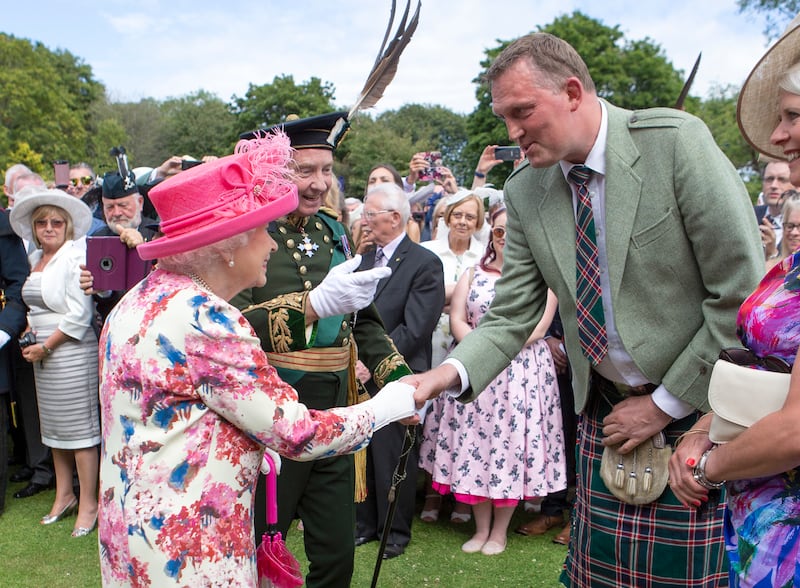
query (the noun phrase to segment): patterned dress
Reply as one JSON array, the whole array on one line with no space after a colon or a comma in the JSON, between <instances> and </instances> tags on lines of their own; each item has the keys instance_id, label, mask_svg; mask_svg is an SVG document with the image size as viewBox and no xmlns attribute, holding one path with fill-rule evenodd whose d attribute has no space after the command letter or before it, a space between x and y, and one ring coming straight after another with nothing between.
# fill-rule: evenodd
<instances>
[{"instance_id":1,"label":"patterned dress","mask_svg":"<svg viewBox=\"0 0 800 588\"><path fill-rule=\"evenodd\" d=\"M548 346L542 339L521 350L511 363L473 402L465 404L445 395L441 420L433 444L424 444L421 450L421 459L433 476L434 488L442 494L452 492L459 501L473 504L490 498L499 506L514 506L519 499L542 496L564 489L567 484L560 402L555 370ZM488 309L494 297L494 285L500 274L485 271L477 265L467 299L467 322L474 329Z\"/></svg>"},{"instance_id":2,"label":"patterned dress","mask_svg":"<svg viewBox=\"0 0 800 588\"><path fill-rule=\"evenodd\" d=\"M725 542L731 566L731 586L752 587L800 586L800 467L781 474L757 479L732 482L727 485L728 497L725 515ZM738 334L745 345L759 356L776 355L793 364L800 343L800 253L795 253L769 272L751 296L742 304L737 321Z\"/></svg>"},{"instance_id":3,"label":"patterned dress","mask_svg":"<svg viewBox=\"0 0 800 588\"><path fill-rule=\"evenodd\" d=\"M320 412L308 409L298 402L295 390L276 376L247 320L230 304L200 288L188 277L157 270L122 298L110 315L100 340L100 385L103 441L100 480L99 540L103 586L256 586L253 526L253 492L265 444L292 458L304 460L350 452L366 445L372 434L374 414L363 405Z\"/></svg>"}]
</instances>

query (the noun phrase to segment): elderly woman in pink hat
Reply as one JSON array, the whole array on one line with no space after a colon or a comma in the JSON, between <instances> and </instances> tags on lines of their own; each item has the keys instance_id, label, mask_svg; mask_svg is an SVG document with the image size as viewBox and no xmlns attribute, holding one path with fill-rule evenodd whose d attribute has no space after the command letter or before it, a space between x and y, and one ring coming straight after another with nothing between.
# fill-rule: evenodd
<instances>
[{"instance_id":1,"label":"elderly woman in pink hat","mask_svg":"<svg viewBox=\"0 0 800 588\"><path fill-rule=\"evenodd\" d=\"M266 265L276 245L266 229L271 221L297 208L297 189L287 176L291 151L287 136L280 134L238 143L235 154L181 173L155 187L149 194L161 218L162 237L137 248L143 259L158 259L158 268L125 295L108 318L100 339L100 384L103 448L101 459L99 537L103 586L253 586L257 584L252 514L254 488L265 447L293 459L306 460L353 452L366 445L375 429L413 413L412 388L400 383L387 386L375 398L356 406L316 412L299 403L294 389L276 376L247 320L227 301L242 289L265 284ZM364 276L342 272L329 278L354 290L364 280L372 290L382 274ZM332 288L325 281L316 288Z\"/></svg>"}]
</instances>

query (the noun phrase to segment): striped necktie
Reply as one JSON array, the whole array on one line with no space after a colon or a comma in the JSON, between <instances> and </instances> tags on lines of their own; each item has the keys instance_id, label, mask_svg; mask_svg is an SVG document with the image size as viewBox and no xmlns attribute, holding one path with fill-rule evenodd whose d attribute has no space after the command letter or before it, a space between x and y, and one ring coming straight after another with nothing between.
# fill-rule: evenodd
<instances>
[{"instance_id":1,"label":"striped necktie","mask_svg":"<svg viewBox=\"0 0 800 588\"><path fill-rule=\"evenodd\" d=\"M382 247L377 247L375 255L375 259L373 267L378 268L386 266L386 257L383 251Z\"/></svg>"},{"instance_id":2,"label":"striped necktie","mask_svg":"<svg viewBox=\"0 0 800 588\"><path fill-rule=\"evenodd\" d=\"M579 340L583 354L595 365L599 364L608 352L608 345L602 299L595 227L588 186L592 172L587 166L574 166L568 173L569 180L575 185L577 193L576 222L576 300Z\"/></svg>"}]
</instances>

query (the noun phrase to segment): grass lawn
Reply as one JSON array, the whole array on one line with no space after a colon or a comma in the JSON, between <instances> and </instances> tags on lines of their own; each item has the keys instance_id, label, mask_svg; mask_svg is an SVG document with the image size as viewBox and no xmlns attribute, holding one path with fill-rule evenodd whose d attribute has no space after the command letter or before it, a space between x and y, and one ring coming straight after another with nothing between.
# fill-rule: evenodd
<instances>
[{"instance_id":1,"label":"grass lawn","mask_svg":"<svg viewBox=\"0 0 800 588\"><path fill-rule=\"evenodd\" d=\"M474 524L454 525L444 516L439 522L431 524L415 520L412 541L403 556L383 562L378 587L385 588L418 586L426 587L481 588L504 587L559 587L558 579L566 551L565 547L551 543L551 538L561 529L553 529L543 537L525 537L510 533L506 552L491 557L461 552L460 547L473 533ZM96 532L84 538L72 538L70 534L75 521L74 516L49 526L39 525L39 519L49 511L55 491L47 491L26 499L14 499L11 495L25 484L9 484L5 514L0 517L0 588L79 588L100 586L100 580ZM373 542L356 549L355 570L352 586L358 588L370 586L379 543ZM293 527L286 543L307 571L307 563L303 555L302 533ZM530 518L519 509L511 524L512 529ZM444 506L443 515L449 512Z\"/></svg>"}]
</instances>

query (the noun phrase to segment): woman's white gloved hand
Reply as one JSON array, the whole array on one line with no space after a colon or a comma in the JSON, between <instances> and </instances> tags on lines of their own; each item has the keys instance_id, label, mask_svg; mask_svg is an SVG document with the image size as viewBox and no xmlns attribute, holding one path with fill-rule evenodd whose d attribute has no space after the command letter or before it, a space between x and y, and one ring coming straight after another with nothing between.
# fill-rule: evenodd
<instances>
[{"instance_id":1,"label":"woman's white gloved hand","mask_svg":"<svg viewBox=\"0 0 800 588\"><path fill-rule=\"evenodd\" d=\"M413 395L415 390L414 386L396 381L385 385L375 396L363 403L373 409L375 420L374 430L378 430L388 424L408 417L416 413L416 409Z\"/></svg>"},{"instance_id":2,"label":"woman's white gloved hand","mask_svg":"<svg viewBox=\"0 0 800 588\"><path fill-rule=\"evenodd\" d=\"M346 314L357 311L369 305L374 298L378 281L391 275L391 269L387 267L375 268L359 272L355 272L361 261L361 255L356 256L333 268L319 285L309 293L309 300L319 319L342 314Z\"/></svg>"}]
</instances>

